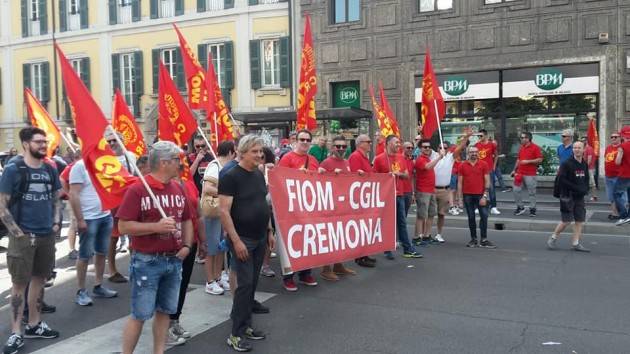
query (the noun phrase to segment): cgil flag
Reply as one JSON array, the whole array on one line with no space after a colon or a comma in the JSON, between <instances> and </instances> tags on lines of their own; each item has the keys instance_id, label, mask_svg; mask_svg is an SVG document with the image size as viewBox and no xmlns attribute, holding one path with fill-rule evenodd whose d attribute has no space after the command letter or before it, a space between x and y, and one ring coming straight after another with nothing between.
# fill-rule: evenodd
<instances>
[{"instance_id":1,"label":"cgil flag","mask_svg":"<svg viewBox=\"0 0 630 354\"><path fill-rule=\"evenodd\" d=\"M24 93L24 99L30 119L32 125L45 131L48 142L47 151L47 156L52 157L55 151L60 144L61 140L61 134L59 129L49 114L34 95L29 88L25 88Z\"/></svg>"},{"instance_id":2,"label":"cgil flag","mask_svg":"<svg viewBox=\"0 0 630 354\"><path fill-rule=\"evenodd\" d=\"M173 22L173 26L177 34L179 40L182 56L183 64L188 86L188 99L190 109L200 109L205 108L208 97L208 92L205 83L205 74L204 70L182 34L176 25Z\"/></svg>"},{"instance_id":3,"label":"cgil flag","mask_svg":"<svg viewBox=\"0 0 630 354\"><path fill-rule=\"evenodd\" d=\"M594 118L590 118L587 133L587 141L589 145L593 148L595 158L598 158L600 154L600 146L598 134L596 126L596 123Z\"/></svg>"},{"instance_id":4,"label":"cgil flag","mask_svg":"<svg viewBox=\"0 0 630 354\"><path fill-rule=\"evenodd\" d=\"M162 62L160 60L159 67L158 98L158 136L160 140L172 141L180 147L186 144L193 136L197 129L197 122L192 112L185 103L171 77Z\"/></svg>"},{"instance_id":5,"label":"cgil flag","mask_svg":"<svg viewBox=\"0 0 630 354\"><path fill-rule=\"evenodd\" d=\"M377 100L375 96L373 87L370 84L369 91L370 95L374 113L379 129L381 136L386 137L390 135L397 135L387 114L383 108Z\"/></svg>"},{"instance_id":6,"label":"cgil flag","mask_svg":"<svg viewBox=\"0 0 630 354\"><path fill-rule=\"evenodd\" d=\"M445 103L440 91L436 76L432 66L429 49L427 49L425 60L424 70L422 84L422 107L421 112L422 134L424 138L430 138L438 127L445 114Z\"/></svg>"},{"instance_id":7,"label":"cgil flag","mask_svg":"<svg viewBox=\"0 0 630 354\"><path fill-rule=\"evenodd\" d=\"M212 134L211 137L211 144L215 147L223 141L234 141L238 136L230 116L230 112L224 100L215 71L211 51L208 55L208 67L206 83L207 89L209 93L207 108L207 119L210 125Z\"/></svg>"},{"instance_id":8,"label":"cgil flag","mask_svg":"<svg viewBox=\"0 0 630 354\"><path fill-rule=\"evenodd\" d=\"M66 58L59 46L55 44L56 49L59 59L64 86L72 117L81 146L82 158L93 185L101 201L103 210L109 210L120 205L127 187L135 182L136 178L127 171L110 148L104 137L104 133L108 123L103 113L87 89Z\"/></svg>"},{"instance_id":9,"label":"cgil flag","mask_svg":"<svg viewBox=\"0 0 630 354\"><path fill-rule=\"evenodd\" d=\"M399 128L396 117L395 117L387 99L385 95L383 87L381 82L379 81L380 102L381 106L385 113L390 126L391 126L394 135L400 138L400 133Z\"/></svg>"},{"instance_id":10,"label":"cgil flag","mask_svg":"<svg viewBox=\"0 0 630 354\"><path fill-rule=\"evenodd\" d=\"M305 16L305 25L300 76L298 91L297 126L297 130L307 129L312 131L317 128L315 104L315 97L317 90L317 85L315 61L315 56L311 31L311 23L309 15Z\"/></svg>"},{"instance_id":11,"label":"cgil flag","mask_svg":"<svg viewBox=\"0 0 630 354\"><path fill-rule=\"evenodd\" d=\"M147 154L147 147L141 130L138 126L124 98L118 88L115 92L113 110L112 127L121 135L125 148L133 153L138 157Z\"/></svg>"}]
</instances>

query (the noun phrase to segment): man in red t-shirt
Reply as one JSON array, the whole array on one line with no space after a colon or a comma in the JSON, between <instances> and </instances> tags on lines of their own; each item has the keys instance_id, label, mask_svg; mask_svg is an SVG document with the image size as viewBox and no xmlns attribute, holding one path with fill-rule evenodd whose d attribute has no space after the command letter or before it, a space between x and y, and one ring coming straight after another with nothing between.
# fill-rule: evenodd
<instances>
[{"instance_id":1,"label":"man in red t-shirt","mask_svg":"<svg viewBox=\"0 0 630 354\"><path fill-rule=\"evenodd\" d=\"M491 179L489 192L490 204L490 213L494 215L500 215L500 211L497 209L496 194L494 185L496 180L495 171L498 159L497 146L493 141L489 141L488 131L484 129L480 129L479 132L481 134L480 139L475 145L479 152L479 160L484 161L490 169L490 179Z\"/></svg>"},{"instance_id":2,"label":"man in red t-shirt","mask_svg":"<svg viewBox=\"0 0 630 354\"><path fill-rule=\"evenodd\" d=\"M511 175L514 177L514 185L513 190L517 207L513 215L522 215L525 211L522 195L523 186L527 189L529 197L529 203L530 217L536 217L536 207L537 167L543 160L543 156L540 147L532 142L532 134L529 132L521 132L520 137L521 145L515 167Z\"/></svg>"},{"instance_id":3,"label":"man in red t-shirt","mask_svg":"<svg viewBox=\"0 0 630 354\"><path fill-rule=\"evenodd\" d=\"M614 199L619 215L619 219L616 223L617 227L630 222L630 211L626 206L624 202L624 195L627 195L628 191L630 188L630 126L624 126L621 131L620 134L624 141L617 149L618 153L615 162L620 168L618 178L615 184L614 195Z\"/></svg>"},{"instance_id":4,"label":"man in red t-shirt","mask_svg":"<svg viewBox=\"0 0 630 354\"><path fill-rule=\"evenodd\" d=\"M302 170L303 171L317 171L319 166L317 160L312 156L308 154L309 149L312 141L312 134L307 130L302 130L297 133L297 140L293 151L286 153L279 161L278 166ZM299 282L308 286L317 286L317 282L311 273L311 269L307 269L298 272ZM283 285L285 290L293 292L298 289L293 279L293 273L283 276Z\"/></svg>"},{"instance_id":5,"label":"man in red t-shirt","mask_svg":"<svg viewBox=\"0 0 630 354\"><path fill-rule=\"evenodd\" d=\"M144 322L155 315L153 333L154 353L164 353L167 332L169 325L169 315L177 312L179 291L182 278L182 262L190 253L193 240L193 226L189 207L184 190L177 182L173 181L179 174L180 156L181 151L173 142L159 141L152 145L149 155L151 173L145 178L156 199L152 197L141 182L129 187L117 212L120 233L130 235L132 254L130 262L131 306L131 315L125 326L123 334L123 354L133 353L141 333ZM156 204L157 200L166 217L162 217Z\"/></svg>"},{"instance_id":6,"label":"man in red t-shirt","mask_svg":"<svg viewBox=\"0 0 630 354\"><path fill-rule=\"evenodd\" d=\"M401 144L400 139L393 135L389 135L385 141L386 151L375 157L373 171L379 173L391 173L396 179L396 203L397 233L398 241L402 244L403 250L403 257L408 258L422 258L422 254L416 251L415 247L411 243L408 236L406 217L405 212L404 189L402 179L409 179L410 174L403 156L399 152ZM394 256L390 250L384 253L388 259L393 260Z\"/></svg>"},{"instance_id":7,"label":"man in red t-shirt","mask_svg":"<svg viewBox=\"0 0 630 354\"><path fill-rule=\"evenodd\" d=\"M413 190L414 174L414 170L415 160L413 156L414 147L413 143L409 142L403 142L403 154L405 163L410 174L410 178L403 180L403 194L405 198L405 214L407 217L413 198Z\"/></svg>"},{"instance_id":8,"label":"man in red t-shirt","mask_svg":"<svg viewBox=\"0 0 630 354\"><path fill-rule=\"evenodd\" d=\"M416 246L421 245L423 240L426 242L432 242L431 231L433 218L437 215L437 204L435 184L435 173L434 168L437 164L445 155L445 151L441 148L438 157L431 160L432 151L429 139L422 139L418 145L421 149L421 153L416 160L413 169L415 172L415 197L417 209L416 226L417 234L413 241Z\"/></svg>"},{"instance_id":9,"label":"man in red t-shirt","mask_svg":"<svg viewBox=\"0 0 630 354\"><path fill-rule=\"evenodd\" d=\"M619 215L614 202L614 189L620 170L620 166L616 164L616 159L621 142L621 137L619 132L613 132L610 137L612 143L606 147L604 156L605 178L605 182L607 197L610 204L611 202L611 213L609 216L609 220L615 220L619 218Z\"/></svg>"},{"instance_id":10,"label":"man in red t-shirt","mask_svg":"<svg viewBox=\"0 0 630 354\"><path fill-rule=\"evenodd\" d=\"M322 162L319 168L321 172L332 172L337 174L342 173L350 173L350 168L349 163L343 157L348 146L346 139L342 136L335 136L332 141L332 154ZM339 279L338 275L356 275L355 271L344 266L343 263L337 263L332 266L328 265L324 266L320 275L325 279L331 281L338 281Z\"/></svg>"},{"instance_id":11,"label":"man in red t-shirt","mask_svg":"<svg viewBox=\"0 0 630 354\"><path fill-rule=\"evenodd\" d=\"M466 247L472 247L497 248L494 244L487 239L488 199L488 193L490 185L490 167L483 161L479 160L478 148L475 146L470 146L467 151L467 160L462 163L459 168L458 183L458 193L464 204L468 217L468 221L471 239ZM480 220L479 224L481 240L477 244L476 221L475 210L479 210Z\"/></svg>"}]
</instances>

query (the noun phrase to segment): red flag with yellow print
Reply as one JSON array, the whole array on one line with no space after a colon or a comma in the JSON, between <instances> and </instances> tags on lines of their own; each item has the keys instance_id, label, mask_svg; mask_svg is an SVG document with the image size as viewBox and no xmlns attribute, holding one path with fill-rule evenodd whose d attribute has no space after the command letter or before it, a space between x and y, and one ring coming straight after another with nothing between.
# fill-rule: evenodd
<instances>
[{"instance_id":1,"label":"red flag with yellow print","mask_svg":"<svg viewBox=\"0 0 630 354\"><path fill-rule=\"evenodd\" d=\"M47 156L52 157L61 140L61 134L59 129L49 114L34 95L29 88L25 88L24 93L24 99L32 125L45 131L48 142L47 151Z\"/></svg>"},{"instance_id":2,"label":"red flag with yellow print","mask_svg":"<svg viewBox=\"0 0 630 354\"><path fill-rule=\"evenodd\" d=\"M386 115L387 120L395 136L400 137L400 133L399 128L396 117L395 117L387 99L385 95L383 87L380 81L379 83L380 103L382 108Z\"/></svg>"},{"instance_id":3,"label":"red flag with yellow print","mask_svg":"<svg viewBox=\"0 0 630 354\"><path fill-rule=\"evenodd\" d=\"M159 64L158 111L158 136L160 140L171 141L181 147L189 142L197 130L197 121L179 93L169 73L161 61Z\"/></svg>"},{"instance_id":4,"label":"red flag with yellow print","mask_svg":"<svg viewBox=\"0 0 630 354\"><path fill-rule=\"evenodd\" d=\"M425 60L424 70L422 84L422 107L421 111L422 133L423 137L429 139L438 127L445 114L445 103L440 91L438 83L432 66L429 49L427 49Z\"/></svg>"},{"instance_id":5,"label":"red flag with yellow print","mask_svg":"<svg viewBox=\"0 0 630 354\"><path fill-rule=\"evenodd\" d=\"M390 120L387 115L385 111L382 107L377 100L375 96L373 87L371 85L369 88L370 95L373 108L373 113L377 121L377 122L381 136L386 137L390 135L397 135L397 133L395 132Z\"/></svg>"},{"instance_id":6,"label":"red flag with yellow print","mask_svg":"<svg viewBox=\"0 0 630 354\"><path fill-rule=\"evenodd\" d=\"M197 58L184 37L176 25L173 22L173 26L177 34L179 40L185 74L187 79L188 89L188 95L189 107L192 109L200 109L204 108L208 99L208 92L205 83L205 73Z\"/></svg>"},{"instance_id":7,"label":"red flag with yellow print","mask_svg":"<svg viewBox=\"0 0 630 354\"><path fill-rule=\"evenodd\" d=\"M101 201L103 210L108 210L119 206L121 202L127 187L135 182L137 178L131 175L123 166L110 148L104 137L104 133L108 123L103 113L87 89L66 58L59 46L55 45L59 59L63 81L72 117L81 146L82 157L93 185Z\"/></svg>"},{"instance_id":8,"label":"red flag with yellow print","mask_svg":"<svg viewBox=\"0 0 630 354\"><path fill-rule=\"evenodd\" d=\"M305 26L302 53L302 58L300 72L300 78L298 90L297 125L297 130L307 129L312 131L317 128L315 104L315 97L317 90L316 68L315 63L315 56L311 31L311 23L309 15L305 16Z\"/></svg>"},{"instance_id":9,"label":"red flag with yellow print","mask_svg":"<svg viewBox=\"0 0 630 354\"><path fill-rule=\"evenodd\" d=\"M138 157L147 154L147 149L141 129L138 126L125 100L120 91L116 89L114 101L113 111L112 126L122 137L125 148L133 153Z\"/></svg>"},{"instance_id":10,"label":"red flag with yellow print","mask_svg":"<svg viewBox=\"0 0 630 354\"><path fill-rule=\"evenodd\" d=\"M207 118L211 128L212 133L211 142L215 148L221 141L233 141L239 136L232 123L229 109L225 103L216 75L212 59L212 54L208 52L208 69L206 77L206 83L209 96L207 107Z\"/></svg>"}]
</instances>

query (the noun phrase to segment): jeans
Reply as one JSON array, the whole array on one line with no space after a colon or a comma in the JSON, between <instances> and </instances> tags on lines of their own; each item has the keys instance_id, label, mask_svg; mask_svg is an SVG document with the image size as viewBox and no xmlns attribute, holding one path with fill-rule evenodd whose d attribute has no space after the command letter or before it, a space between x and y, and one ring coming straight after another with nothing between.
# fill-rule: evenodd
<instances>
[{"instance_id":1,"label":"jeans","mask_svg":"<svg viewBox=\"0 0 630 354\"><path fill-rule=\"evenodd\" d=\"M491 171L489 174L490 180L489 193L490 203L490 207L494 209L497 205L496 199L496 195L495 180L496 180L495 171Z\"/></svg>"},{"instance_id":2,"label":"jeans","mask_svg":"<svg viewBox=\"0 0 630 354\"><path fill-rule=\"evenodd\" d=\"M182 279L180 284L178 301L177 310L175 314L171 314L170 317L171 320L179 320L182 311L186 296L188 287L192 273L195 262L195 259L197 251L197 245L193 244L188 255L182 263Z\"/></svg>"},{"instance_id":3,"label":"jeans","mask_svg":"<svg viewBox=\"0 0 630 354\"><path fill-rule=\"evenodd\" d=\"M79 235L79 259L85 261L89 260L94 254L101 255L107 255L111 235L113 227L113 219L111 215L108 215L97 219L86 220L87 230Z\"/></svg>"},{"instance_id":4,"label":"jeans","mask_svg":"<svg viewBox=\"0 0 630 354\"><path fill-rule=\"evenodd\" d=\"M234 293L232 310L230 316L232 320L232 335L236 336L243 337L246 329L252 326L252 312L254 301L254 297L258 282L259 276L263 261L267 248L267 237L257 240L241 237L241 240L245 245L250 255L245 262L241 261L235 257L233 261L232 270L236 272L236 279L238 279L238 285ZM235 251L232 247L231 251Z\"/></svg>"},{"instance_id":5,"label":"jeans","mask_svg":"<svg viewBox=\"0 0 630 354\"><path fill-rule=\"evenodd\" d=\"M619 214L620 219L625 219L629 217L629 211L626 207L626 199L623 197L627 195L630 185L630 178L626 178L618 177L614 187L614 191L613 195L615 204Z\"/></svg>"},{"instance_id":6,"label":"jeans","mask_svg":"<svg viewBox=\"0 0 630 354\"><path fill-rule=\"evenodd\" d=\"M407 216L405 212L405 196L396 196L396 205L397 227L397 235L398 241L402 246L405 253L411 253L416 251L414 246L410 243L408 235L407 226Z\"/></svg>"},{"instance_id":7,"label":"jeans","mask_svg":"<svg viewBox=\"0 0 630 354\"><path fill-rule=\"evenodd\" d=\"M514 185L513 190L517 207L524 207L522 196L522 189L525 188L527 189L529 195L529 199L530 209L536 209L536 198L537 176L523 176L522 182L523 183L519 186Z\"/></svg>"},{"instance_id":8,"label":"jeans","mask_svg":"<svg viewBox=\"0 0 630 354\"><path fill-rule=\"evenodd\" d=\"M477 236L476 229L477 229L476 220L475 209L479 210L480 219L479 226L480 230L481 240L487 239L487 230L488 210L488 206L480 206L479 202L483 195L479 195L463 194L464 202L464 207L467 213L471 240L476 240Z\"/></svg>"},{"instance_id":9,"label":"jeans","mask_svg":"<svg viewBox=\"0 0 630 354\"><path fill-rule=\"evenodd\" d=\"M614 203L614 190L616 182L618 178L619 177L605 177L605 182L606 192L607 198L610 203Z\"/></svg>"},{"instance_id":10,"label":"jeans","mask_svg":"<svg viewBox=\"0 0 630 354\"><path fill-rule=\"evenodd\" d=\"M405 216L407 216L411 205L412 203L413 193L411 192L404 194L405 202Z\"/></svg>"},{"instance_id":11,"label":"jeans","mask_svg":"<svg viewBox=\"0 0 630 354\"><path fill-rule=\"evenodd\" d=\"M495 177L500 189L503 190L506 188L503 178L502 172L501 171L498 165L494 172Z\"/></svg>"},{"instance_id":12,"label":"jeans","mask_svg":"<svg viewBox=\"0 0 630 354\"><path fill-rule=\"evenodd\" d=\"M138 253L140 252L134 252L131 257L130 267L131 301L131 317L137 320L145 321L151 318L156 310L165 314L175 314L177 310L180 286L182 278L182 261L178 258L174 256L166 256Z\"/></svg>"}]
</instances>

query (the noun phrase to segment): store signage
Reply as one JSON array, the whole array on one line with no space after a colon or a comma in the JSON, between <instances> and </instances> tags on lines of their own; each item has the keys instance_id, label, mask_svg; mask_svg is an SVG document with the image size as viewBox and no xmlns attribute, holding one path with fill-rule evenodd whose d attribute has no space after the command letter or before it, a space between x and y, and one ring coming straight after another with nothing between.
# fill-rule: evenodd
<instances>
[{"instance_id":1,"label":"store signage","mask_svg":"<svg viewBox=\"0 0 630 354\"><path fill-rule=\"evenodd\" d=\"M358 90L354 87L344 87L339 93L339 97L341 101L345 104L351 105L352 104L356 101L358 100L359 96Z\"/></svg>"},{"instance_id":2,"label":"store signage","mask_svg":"<svg viewBox=\"0 0 630 354\"><path fill-rule=\"evenodd\" d=\"M351 81L345 82L333 83L333 107L360 107L360 86L358 81Z\"/></svg>"},{"instance_id":3,"label":"store signage","mask_svg":"<svg viewBox=\"0 0 630 354\"><path fill-rule=\"evenodd\" d=\"M444 92L452 96L459 96L463 94L467 91L469 86L468 82L469 81L462 77L451 77L446 79L443 84L443 88Z\"/></svg>"},{"instance_id":4,"label":"store signage","mask_svg":"<svg viewBox=\"0 0 630 354\"><path fill-rule=\"evenodd\" d=\"M499 97L499 71L487 71L485 72L475 72L456 74L449 74L437 75L440 90L445 101L477 100L490 99L495 99ZM421 76L416 79L415 102L421 102L422 89L421 88Z\"/></svg>"},{"instance_id":5,"label":"store signage","mask_svg":"<svg viewBox=\"0 0 630 354\"><path fill-rule=\"evenodd\" d=\"M599 68L597 63L590 63L588 64L577 64L538 68L528 68L507 70L503 71L503 97L527 97L557 95L578 94L599 93Z\"/></svg>"},{"instance_id":6,"label":"store signage","mask_svg":"<svg viewBox=\"0 0 630 354\"><path fill-rule=\"evenodd\" d=\"M536 75L535 79L535 83L538 88L549 91L550 90L554 90L560 87L564 82L563 72L552 68L547 68L542 70Z\"/></svg>"}]
</instances>

